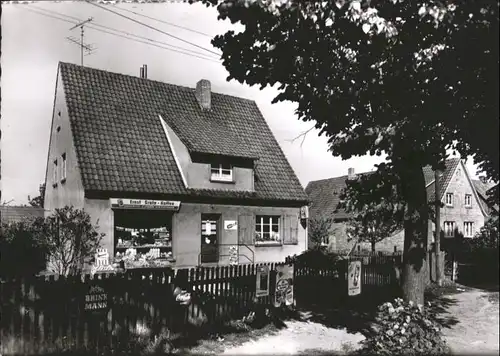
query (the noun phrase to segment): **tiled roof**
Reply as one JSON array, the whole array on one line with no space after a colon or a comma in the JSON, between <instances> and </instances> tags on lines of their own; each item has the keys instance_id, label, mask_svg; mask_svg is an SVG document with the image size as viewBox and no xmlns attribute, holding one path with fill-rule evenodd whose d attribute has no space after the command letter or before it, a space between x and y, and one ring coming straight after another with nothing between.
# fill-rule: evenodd
<instances>
[{"instance_id":1,"label":"tiled roof","mask_svg":"<svg viewBox=\"0 0 500 356\"><path fill-rule=\"evenodd\" d=\"M446 165L444 170L440 176L439 184L440 190L440 199L442 199L444 195L446 188L450 182L452 178L456 168L460 163L460 158L453 158L446 160L445 165ZM429 181L431 182L426 182L426 184L433 182L427 188L427 196L429 201L435 201L435 193L434 172L429 165L423 168L424 172L424 178L426 175L425 171L432 172L427 174L429 177L432 173L433 178Z\"/></svg>"},{"instance_id":2,"label":"tiled roof","mask_svg":"<svg viewBox=\"0 0 500 356\"><path fill-rule=\"evenodd\" d=\"M0 222L5 223L18 222L24 219L29 218L44 217L44 209L42 208L27 206L10 206L6 205L4 206L0 206Z\"/></svg>"},{"instance_id":3,"label":"tiled roof","mask_svg":"<svg viewBox=\"0 0 500 356\"><path fill-rule=\"evenodd\" d=\"M254 101L211 92L211 111L202 110L197 102L194 89L61 62L59 68L61 74L79 164L85 189L94 191L125 192L213 196L217 191L186 189L159 119L159 114L179 137L191 153L200 153L257 159L256 164L255 195L256 199L306 201L307 197L298 179ZM241 192L230 192L224 191L222 197L241 197Z\"/></svg>"},{"instance_id":4,"label":"tiled roof","mask_svg":"<svg viewBox=\"0 0 500 356\"><path fill-rule=\"evenodd\" d=\"M498 211L499 206L496 204L492 207L489 206L487 202L488 198L488 193L487 195L488 190L489 190L495 186L495 183L489 182L484 182L480 180L472 180L472 182L479 196L480 203L482 206L484 211L488 211L492 208Z\"/></svg>"},{"instance_id":5,"label":"tiled roof","mask_svg":"<svg viewBox=\"0 0 500 356\"><path fill-rule=\"evenodd\" d=\"M346 186L347 175L339 177L309 182L305 190L308 195L311 202L309 211L312 218L324 217L328 217L336 219L346 219L352 215L346 213L344 209L338 208L340 200L339 195ZM446 168L440 178L441 187L447 186L451 179L456 167L460 163L460 159L453 158L446 161ZM434 201L434 172L430 166L425 166L423 170L426 185L432 182L427 188L427 196L429 201ZM443 187L441 190L441 198L444 193ZM368 174L368 172L359 174Z\"/></svg>"},{"instance_id":6,"label":"tiled roof","mask_svg":"<svg viewBox=\"0 0 500 356\"><path fill-rule=\"evenodd\" d=\"M346 186L347 175L339 177L309 182L305 189L311 201L309 211L311 218L318 218L322 217L326 218L345 219L351 216L342 209L337 209L340 202L340 195L342 191Z\"/></svg>"}]
</instances>

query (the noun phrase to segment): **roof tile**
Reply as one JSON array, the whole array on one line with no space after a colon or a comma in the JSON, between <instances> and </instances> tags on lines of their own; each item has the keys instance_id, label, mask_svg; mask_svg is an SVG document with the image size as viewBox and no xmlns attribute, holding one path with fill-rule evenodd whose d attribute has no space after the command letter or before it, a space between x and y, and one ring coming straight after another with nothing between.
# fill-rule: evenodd
<instances>
[{"instance_id":1,"label":"roof tile","mask_svg":"<svg viewBox=\"0 0 500 356\"><path fill-rule=\"evenodd\" d=\"M310 217L327 217L337 219L346 219L352 216L343 209L338 208L340 200L340 194L346 186L347 175L339 177L309 182L305 190L309 197L311 202L310 209ZM441 187L447 186L451 180L456 167L460 163L460 159L456 158L446 160L446 167L440 179ZM423 167L424 177L426 184L430 184L427 188L427 197L430 202L434 201L434 172L430 166ZM441 190L441 199L444 193L444 189ZM369 174L369 172L359 174Z\"/></svg>"},{"instance_id":2,"label":"roof tile","mask_svg":"<svg viewBox=\"0 0 500 356\"><path fill-rule=\"evenodd\" d=\"M194 89L60 62L60 70L84 188L90 190L192 195L193 191L185 188L179 171L159 119L159 114L179 137L190 152L257 159L256 168L255 194L258 199L307 201L307 197L298 179L254 101L216 93L211 94L211 110L201 110L194 94ZM213 192L202 191L212 196Z\"/></svg>"}]
</instances>

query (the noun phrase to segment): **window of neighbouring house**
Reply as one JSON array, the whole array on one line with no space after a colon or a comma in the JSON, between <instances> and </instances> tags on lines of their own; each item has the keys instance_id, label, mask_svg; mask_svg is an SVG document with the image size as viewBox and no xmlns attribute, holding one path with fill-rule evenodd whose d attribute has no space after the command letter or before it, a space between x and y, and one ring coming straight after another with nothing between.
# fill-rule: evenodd
<instances>
[{"instance_id":1,"label":"window of neighbouring house","mask_svg":"<svg viewBox=\"0 0 500 356\"><path fill-rule=\"evenodd\" d=\"M66 180L67 168L66 153L63 153L61 157L62 161L61 170L61 180L62 182Z\"/></svg>"},{"instance_id":2,"label":"window of neighbouring house","mask_svg":"<svg viewBox=\"0 0 500 356\"><path fill-rule=\"evenodd\" d=\"M277 243L281 243L280 224L280 220L281 220L279 216L268 216L256 215L255 238L255 244Z\"/></svg>"},{"instance_id":3,"label":"window of neighbouring house","mask_svg":"<svg viewBox=\"0 0 500 356\"><path fill-rule=\"evenodd\" d=\"M212 164L211 167L211 180L213 181L232 182L233 180L233 170L231 165L227 164Z\"/></svg>"},{"instance_id":4,"label":"window of neighbouring house","mask_svg":"<svg viewBox=\"0 0 500 356\"><path fill-rule=\"evenodd\" d=\"M472 195L470 194L466 194L465 196L465 200L464 202L466 207L471 207L472 203Z\"/></svg>"},{"instance_id":5,"label":"window of neighbouring house","mask_svg":"<svg viewBox=\"0 0 500 356\"><path fill-rule=\"evenodd\" d=\"M453 206L453 193L446 193L446 198L445 202L447 206Z\"/></svg>"},{"instance_id":6,"label":"window of neighbouring house","mask_svg":"<svg viewBox=\"0 0 500 356\"><path fill-rule=\"evenodd\" d=\"M445 221L444 224L444 233L446 237L453 237L455 233L455 223L452 221Z\"/></svg>"},{"instance_id":7,"label":"window of neighbouring house","mask_svg":"<svg viewBox=\"0 0 500 356\"><path fill-rule=\"evenodd\" d=\"M473 228L474 226L473 222L464 222L464 237L473 237L474 233Z\"/></svg>"},{"instance_id":8,"label":"window of neighbouring house","mask_svg":"<svg viewBox=\"0 0 500 356\"><path fill-rule=\"evenodd\" d=\"M58 162L56 158L53 162L53 184L56 185L58 180Z\"/></svg>"}]
</instances>

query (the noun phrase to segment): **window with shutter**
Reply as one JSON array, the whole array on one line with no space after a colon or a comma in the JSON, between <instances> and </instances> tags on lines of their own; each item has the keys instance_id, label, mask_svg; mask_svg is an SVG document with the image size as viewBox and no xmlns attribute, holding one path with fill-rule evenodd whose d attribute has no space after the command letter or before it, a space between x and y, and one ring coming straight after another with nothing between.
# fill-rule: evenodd
<instances>
[{"instance_id":1,"label":"window with shutter","mask_svg":"<svg viewBox=\"0 0 500 356\"><path fill-rule=\"evenodd\" d=\"M284 221L284 231L283 244L291 245L295 244L298 244L298 217L295 215L286 215Z\"/></svg>"},{"instance_id":2,"label":"window with shutter","mask_svg":"<svg viewBox=\"0 0 500 356\"><path fill-rule=\"evenodd\" d=\"M254 243L254 219L253 215L240 215L238 218L238 244L253 245Z\"/></svg>"}]
</instances>

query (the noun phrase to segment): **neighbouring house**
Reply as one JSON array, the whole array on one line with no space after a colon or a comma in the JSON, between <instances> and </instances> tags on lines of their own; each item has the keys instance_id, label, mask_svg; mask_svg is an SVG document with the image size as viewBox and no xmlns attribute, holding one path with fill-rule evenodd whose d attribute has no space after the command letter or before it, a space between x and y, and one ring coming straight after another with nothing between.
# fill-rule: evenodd
<instances>
[{"instance_id":1,"label":"neighbouring house","mask_svg":"<svg viewBox=\"0 0 500 356\"><path fill-rule=\"evenodd\" d=\"M39 207L23 206L18 206L0 205L0 224L6 224L10 223L19 222L25 219L28 219L40 217L44 217L44 209Z\"/></svg>"},{"instance_id":2,"label":"neighbouring house","mask_svg":"<svg viewBox=\"0 0 500 356\"><path fill-rule=\"evenodd\" d=\"M473 237L484 224L488 216L489 211L481 194L477 188L477 184L471 179L463 160L456 158L446 160L446 167L440 174L440 186L441 200L444 205L441 209L441 228L445 238L453 238L458 232L467 238ZM322 242L332 251L349 251L355 246L356 239L347 237L346 229L348 221L352 216L343 209L341 204L340 195L345 188L347 179L355 179L356 175L353 168L349 168L348 175L334 178L312 181L306 186L306 192L310 199L309 215L311 219L331 219L332 223L329 239ZM376 244L375 249L382 252L395 252L403 250L404 236L404 231L400 231ZM423 168L426 186L428 201L434 201L435 191L435 176L432 167L428 166ZM358 250L371 250L371 243L361 243L357 245ZM430 224L434 233L434 223ZM490 183L483 183L486 187ZM431 237L431 243L435 237Z\"/></svg>"},{"instance_id":3,"label":"neighbouring house","mask_svg":"<svg viewBox=\"0 0 500 356\"><path fill-rule=\"evenodd\" d=\"M307 249L307 195L254 101L212 92L210 82L202 78L194 89L147 79L142 68L140 78L66 63L59 62L46 174L45 209L49 211L68 205L85 210L105 235L101 246L114 261L136 259L158 261L147 265L183 267L204 264L250 263L284 261L286 256L301 253Z\"/></svg>"},{"instance_id":4,"label":"neighbouring house","mask_svg":"<svg viewBox=\"0 0 500 356\"><path fill-rule=\"evenodd\" d=\"M484 210L490 215L494 212L499 213L499 207L498 203L494 204L490 204L488 197L488 192L497 184L487 180L484 176L479 179L472 181L475 188L477 192Z\"/></svg>"}]
</instances>

